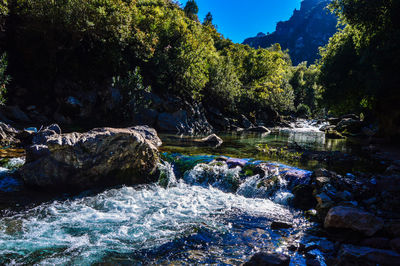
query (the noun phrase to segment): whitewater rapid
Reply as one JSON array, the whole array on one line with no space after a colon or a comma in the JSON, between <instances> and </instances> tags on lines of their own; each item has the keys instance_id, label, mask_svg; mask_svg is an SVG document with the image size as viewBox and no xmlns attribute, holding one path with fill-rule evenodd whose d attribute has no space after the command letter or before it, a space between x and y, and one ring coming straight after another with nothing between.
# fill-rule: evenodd
<instances>
[{"instance_id":1,"label":"whitewater rapid","mask_svg":"<svg viewBox=\"0 0 400 266\"><path fill-rule=\"evenodd\" d=\"M170 241L195 233L199 227L219 233L229 232L232 225L223 218L230 213L243 213L247 215L267 217L271 220L283 220L292 222L294 218L293 214L286 208L267 199L252 199L229 193L225 193L218 189L212 187L192 186L179 181L176 186L165 189L156 185L137 187L125 187L109 190L94 196L84 197L62 201L56 201L38 206L16 215L0 219L0 251L1 263L58 264L72 264L89 265L101 261L109 254L113 252L120 254L132 254L138 250L155 248Z\"/></svg>"}]
</instances>

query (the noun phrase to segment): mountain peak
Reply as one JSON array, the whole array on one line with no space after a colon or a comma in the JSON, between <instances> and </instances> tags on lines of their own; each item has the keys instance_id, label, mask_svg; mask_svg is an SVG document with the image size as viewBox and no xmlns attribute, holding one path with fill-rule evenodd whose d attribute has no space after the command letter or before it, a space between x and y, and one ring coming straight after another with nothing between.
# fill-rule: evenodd
<instances>
[{"instance_id":1,"label":"mountain peak","mask_svg":"<svg viewBox=\"0 0 400 266\"><path fill-rule=\"evenodd\" d=\"M289 48L289 53L294 64L296 65L304 61L312 63L319 57L318 48L328 43L329 39L336 31L337 20L335 16L327 11L326 6L332 1L328 0L303 0L301 4L300 10L295 9L291 18L287 21L281 21L277 23L275 32L267 35L261 35L260 33L255 37L246 39L243 43L255 48L266 48L275 43L279 43L284 50Z\"/></svg>"}]
</instances>

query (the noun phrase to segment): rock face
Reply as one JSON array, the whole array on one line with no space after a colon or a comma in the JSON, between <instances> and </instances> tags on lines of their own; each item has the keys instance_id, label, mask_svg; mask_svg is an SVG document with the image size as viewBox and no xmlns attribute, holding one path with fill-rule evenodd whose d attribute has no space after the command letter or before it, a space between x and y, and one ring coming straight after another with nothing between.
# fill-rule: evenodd
<instances>
[{"instance_id":1,"label":"rock face","mask_svg":"<svg viewBox=\"0 0 400 266\"><path fill-rule=\"evenodd\" d=\"M51 127L43 130L33 137L33 144L27 148L26 163L20 170L20 174L26 184L41 187L52 187L63 190L71 188L86 188L105 185L132 184L151 182L159 161L158 145L162 144L154 129L146 127L136 127L119 129L113 128L97 128L85 133L76 133L60 134L55 131L56 127Z\"/></svg>"},{"instance_id":2,"label":"rock face","mask_svg":"<svg viewBox=\"0 0 400 266\"><path fill-rule=\"evenodd\" d=\"M289 49L290 56L294 64L296 65L304 61L307 61L312 64L318 56L318 47L323 46L328 43L329 38L336 32L336 28L337 20L335 16L328 11L325 7L329 4L330 0L304 0L301 4L300 10L295 10L291 18L287 21L278 23L274 33L266 35L260 34L256 37L246 39L243 43L255 48L266 48L271 46L272 44L279 43L283 50Z\"/></svg>"},{"instance_id":3,"label":"rock face","mask_svg":"<svg viewBox=\"0 0 400 266\"><path fill-rule=\"evenodd\" d=\"M372 214L355 208L338 206L331 208L327 215L325 219L324 228L345 228L354 230L363 233L368 236L374 235L375 233L383 228L384 223L382 219L377 217Z\"/></svg>"}]
</instances>

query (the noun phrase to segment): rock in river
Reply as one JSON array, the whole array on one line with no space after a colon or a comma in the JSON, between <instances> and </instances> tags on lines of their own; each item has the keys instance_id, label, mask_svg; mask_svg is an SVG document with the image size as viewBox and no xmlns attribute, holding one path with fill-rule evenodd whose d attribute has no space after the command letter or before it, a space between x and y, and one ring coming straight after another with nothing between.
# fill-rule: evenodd
<instances>
[{"instance_id":1,"label":"rock in river","mask_svg":"<svg viewBox=\"0 0 400 266\"><path fill-rule=\"evenodd\" d=\"M245 266L270 266L274 265L281 266L288 266L290 262L290 257L286 255L282 254L272 253L259 252L259 253L254 254L249 261L243 264Z\"/></svg>"},{"instance_id":2,"label":"rock in river","mask_svg":"<svg viewBox=\"0 0 400 266\"><path fill-rule=\"evenodd\" d=\"M34 138L33 145L27 147L26 164L19 170L25 184L42 187L53 187L57 189L64 190L71 188L87 188L105 185L136 184L149 182L157 180L154 176L159 160L159 153L157 148L161 142L155 130L147 127L134 127L121 129L111 128L97 128L85 133L77 133L59 134L52 130L46 130L41 137Z\"/></svg>"},{"instance_id":3,"label":"rock in river","mask_svg":"<svg viewBox=\"0 0 400 266\"><path fill-rule=\"evenodd\" d=\"M382 219L377 217L372 214L355 208L338 206L330 209L325 219L325 223L324 224L325 228L345 228L354 230L363 233L368 236L374 235L375 233L383 228L384 223Z\"/></svg>"}]
</instances>

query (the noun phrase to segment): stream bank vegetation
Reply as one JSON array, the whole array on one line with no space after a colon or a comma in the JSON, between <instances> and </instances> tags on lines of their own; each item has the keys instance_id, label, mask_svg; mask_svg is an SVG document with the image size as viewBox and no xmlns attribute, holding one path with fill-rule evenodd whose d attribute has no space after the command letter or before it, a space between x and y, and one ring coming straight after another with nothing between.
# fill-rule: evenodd
<instances>
[{"instance_id":1,"label":"stream bank vegetation","mask_svg":"<svg viewBox=\"0 0 400 266\"><path fill-rule=\"evenodd\" d=\"M223 113L236 114L244 114L250 117L260 116L266 108L272 108L282 114L290 114L296 111L299 104L306 104L311 113L315 113L318 108L317 102L319 89L311 75L316 67L308 68L304 65L293 67L287 51L283 51L278 43L267 49L253 49L246 45L234 43L218 32L210 14L201 22L197 15L198 9L195 2L190 0L184 9L178 4L169 0L109 0L105 1L95 0L82 1L74 0L61 1L43 0L12 0L2 4L9 9L3 14L5 39L1 44L1 52L7 52L9 61L8 72L13 78L8 95L9 104L37 105L48 104L61 96L84 94L93 90L106 91L113 86L113 80L127 80L134 72L136 84L127 84L136 88L134 93L121 94L123 105L127 109L123 112L118 107L113 115L122 119L126 117L125 112L134 113L145 107L134 95L150 91L158 95L177 95L186 101L202 103L206 106L217 106Z\"/></svg>"},{"instance_id":2,"label":"stream bank vegetation","mask_svg":"<svg viewBox=\"0 0 400 266\"><path fill-rule=\"evenodd\" d=\"M140 114L149 104L158 101L156 95L167 98L173 96L192 104L200 103L208 110L216 107L225 117L237 118L244 114L253 124L260 120L271 120L271 108L283 116L292 115L303 117L322 117L328 114L339 116L349 112L361 115L367 123L378 125L382 135L391 136L399 134L400 112L396 105L400 101L398 68L399 64L399 3L395 1L334 0L328 8L341 19L337 31L327 46L321 49L321 58L308 67L306 61L293 67L289 54L277 44L265 49L254 49L246 45L234 43L218 32L210 12L203 20L197 16L198 7L195 1L188 1L184 7L171 0L68 0L64 1L42 0L1 0L0 5L0 51L2 55L0 63L1 103L5 102L5 91L8 86L7 104L25 107L34 106L49 114L56 112L73 116L75 111L59 99L68 99L72 95L80 101L69 101L83 110L79 116L96 117L110 116L114 120L131 121L135 114ZM118 108L110 107L102 108L113 100ZM121 88L121 81L125 81L124 86L129 88Z\"/></svg>"}]
</instances>

